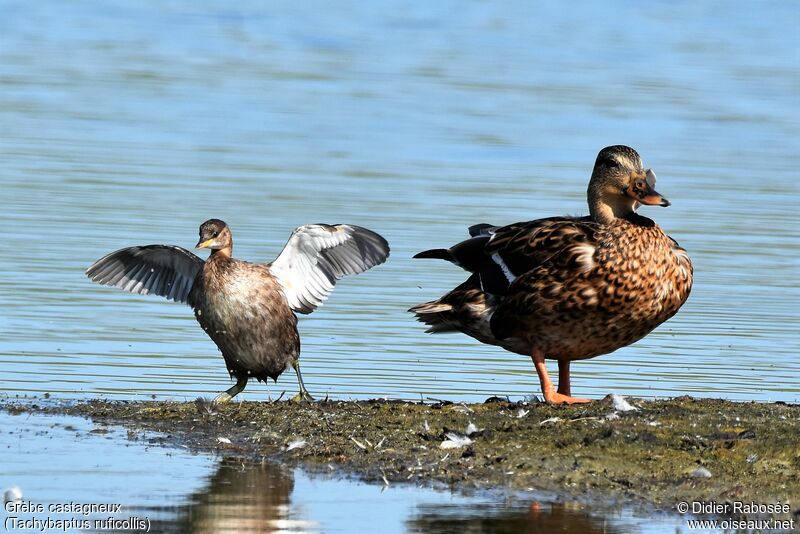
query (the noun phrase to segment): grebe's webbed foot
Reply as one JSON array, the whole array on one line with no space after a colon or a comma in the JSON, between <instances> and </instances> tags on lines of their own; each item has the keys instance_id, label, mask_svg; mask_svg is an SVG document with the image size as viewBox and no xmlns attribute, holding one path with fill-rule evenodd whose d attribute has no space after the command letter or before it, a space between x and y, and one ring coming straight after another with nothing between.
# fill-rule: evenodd
<instances>
[{"instance_id":1,"label":"grebe's webbed foot","mask_svg":"<svg viewBox=\"0 0 800 534\"><path fill-rule=\"evenodd\" d=\"M300 370L299 362L300 361L296 360L291 364L296 373L300 390L299 393L292 398L292 401L297 402L312 402L315 400L309 393L304 384Z\"/></svg>"},{"instance_id":2,"label":"grebe's webbed foot","mask_svg":"<svg viewBox=\"0 0 800 534\"><path fill-rule=\"evenodd\" d=\"M212 402L213 405L217 405L229 402L231 400L242 391L244 390L246 386L248 381L248 376L242 377L237 377L237 382L232 387L221 393L214 398Z\"/></svg>"}]
</instances>

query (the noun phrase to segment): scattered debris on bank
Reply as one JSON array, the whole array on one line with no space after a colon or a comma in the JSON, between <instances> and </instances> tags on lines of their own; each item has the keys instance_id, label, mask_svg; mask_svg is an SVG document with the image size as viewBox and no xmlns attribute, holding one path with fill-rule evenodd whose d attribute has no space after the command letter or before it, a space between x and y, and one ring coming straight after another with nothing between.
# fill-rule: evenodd
<instances>
[{"instance_id":1,"label":"scattered debris on bank","mask_svg":"<svg viewBox=\"0 0 800 534\"><path fill-rule=\"evenodd\" d=\"M213 407L209 402L139 402L95 400L64 405L5 400L0 407L12 413L54 413L89 417L101 425L118 424L127 428L130 439L258 460L265 457L313 469L336 470L379 484L410 483L442 483L460 491L475 488L534 489L568 497L649 503L660 509L674 510L677 503L695 501L789 503L794 514L800 514L800 405L748 403L686 397L663 400L633 400L614 395L592 404L568 407L490 399L484 404L412 403L397 401L245 402Z\"/></svg>"}]
</instances>

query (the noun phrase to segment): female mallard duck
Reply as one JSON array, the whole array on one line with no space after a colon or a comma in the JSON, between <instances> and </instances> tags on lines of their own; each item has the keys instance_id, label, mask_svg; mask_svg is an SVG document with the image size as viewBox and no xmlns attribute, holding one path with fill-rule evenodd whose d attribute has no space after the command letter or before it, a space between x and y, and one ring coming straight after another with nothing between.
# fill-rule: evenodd
<instances>
[{"instance_id":1,"label":"female mallard duck","mask_svg":"<svg viewBox=\"0 0 800 534\"><path fill-rule=\"evenodd\" d=\"M346 275L358 274L384 262L390 253L387 241L377 233L352 225L306 225L296 228L280 255L270 264L256 264L232 258L232 234L226 223L212 218L200 226L198 247L212 250L207 262L179 246L163 245L136 246L119 250L99 259L85 272L91 280L138 294L155 294L190 305L194 310L196 319L222 353L230 375L236 378L236 384L216 397L214 402L226 402L244 389L250 376L264 382L268 378L275 380L291 364L298 377L301 399L311 400L302 379L299 367L300 344L295 312L309 314L326 300L337 280Z\"/></svg>"},{"instance_id":2,"label":"female mallard duck","mask_svg":"<svg viewBox=\"0 0 800 534\"><path fill-rule=\"evenodd\" d=\"M655 174L644 170L638 152L626 146L610 146L599 152L588 188L589 217L554 217L500 227L482 224L469 228L471 238L448 249L427 250L414 257L446 259L472 273L466 281L438 300L411 307L418 320L431 326L428 332L460 331L474 338L532 358L547 403L584 403L589 400L570 397L569 362L608 353L637 341L675 314L688 298L692 283L693 268L686 251L649 219L635 213L639 204L669 206L669 201L655 191ZM559 386L556 392L546 369L545 358L558 360Z\"/></svg>"}]
</instances>

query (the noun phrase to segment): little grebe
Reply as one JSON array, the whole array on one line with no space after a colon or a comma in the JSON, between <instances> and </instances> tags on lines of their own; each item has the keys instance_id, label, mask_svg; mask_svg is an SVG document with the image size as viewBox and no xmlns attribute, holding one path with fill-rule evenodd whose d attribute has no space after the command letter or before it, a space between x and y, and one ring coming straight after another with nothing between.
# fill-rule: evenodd
<instances>
[{"instance_id":1,"label":"little grebe","mask_svg":"<svg viewBox=\"0 0 800 534\"><path fill-rule=\"evenodd\" d=\"M207 262L179 246L163 245L134 246L116 251L95 262L85 273L91 280L138 294L154 294L191 305L198 322L221 351L230 375L236 378L236 384L215 398L214 402L226 402L244 389L250 376L264 382L268 378L275 380L290 364L296 372L300 388L299 399L312 400L303 382L299 366L300 343L295 312L308 314L325 301L337 281L345 275L358 274L384 262L390 253L387 241L375 232L353 225L306 225L296 228L280 255L270 264L257 264L231 258L233 243L230 228L222 220L210 219L200 226L198 247L212 250Z\"/></svg>"}]
</instances>

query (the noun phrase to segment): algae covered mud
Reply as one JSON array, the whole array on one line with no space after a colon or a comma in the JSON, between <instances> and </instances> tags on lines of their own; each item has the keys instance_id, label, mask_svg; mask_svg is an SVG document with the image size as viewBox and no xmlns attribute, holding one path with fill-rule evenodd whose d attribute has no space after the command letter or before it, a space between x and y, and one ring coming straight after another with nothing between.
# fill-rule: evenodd
<instances>
[{"instance_id":1,"label":"algae covered mud","mask_svg":"<svg viewBox=\"0 0 800 534\"><path fill-rule=\"evenodd\" d=\"M153 431L161 433L159 443L202 451L216 451L248 461L277 460L286 464L342 473L380 484L417 483L444 485L463 492L473 489L534 490L562 497L632 503L661 510L695 513L740 518L778 518L797 523L800 512L800 406L782 403L766 404L683 397L667 400L629 400L610 397L580 408L509 402L495 397L482 404L418 403L379 400L354 402L270 403L245 402L218 407L202 402L161 402L91 401L59 406L6 401L2 407L11 413L40 412L84 416L105 424L118 424L127 428L129 437Z\"/></svg>"}]
</instances>

